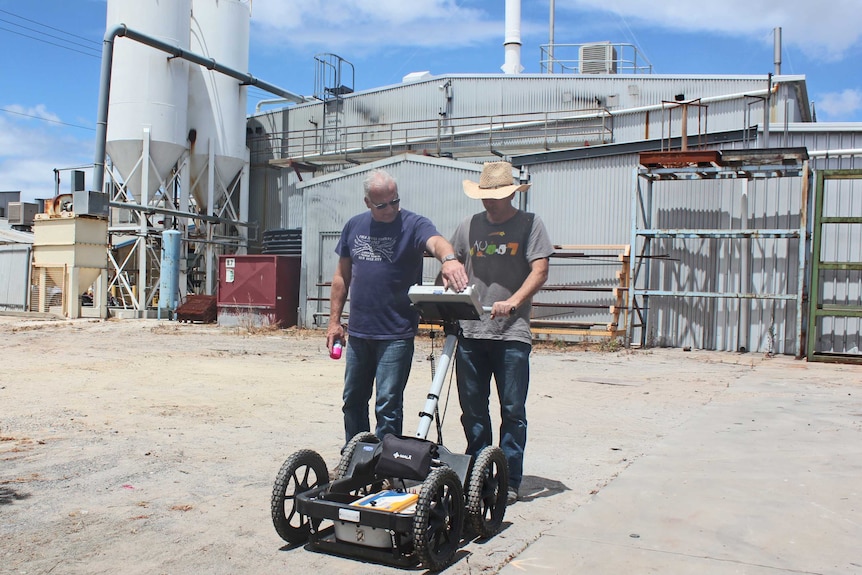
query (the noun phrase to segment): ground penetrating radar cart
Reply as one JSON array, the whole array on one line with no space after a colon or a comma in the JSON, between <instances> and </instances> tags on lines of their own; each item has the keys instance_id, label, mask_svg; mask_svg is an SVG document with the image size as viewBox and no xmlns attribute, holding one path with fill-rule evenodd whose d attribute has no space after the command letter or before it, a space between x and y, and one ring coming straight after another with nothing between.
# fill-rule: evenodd
<instances>
[{"instance_id":1,"label":"ground penetrating radar cart","mask_svg":"<svg viewBox=\"0 0 862 575\"><path fill-rule=\"evenodd\" d=\"M452 564L464 534L482 539L491 537L500 530L507 506L508 468L504 453L496 445L485 448L475 457L453 453L444 446L440 437L442 425L437 407L444 383L453 366L460 319L479 319L483 310L472 287L458 293L435 286L416 286L410 287L409 296L425 323L442 324L446 339L435 370L432 359L432 384L414 437L388 435L380 441L372 432L361 433L351 439L344 448L332 481L324 459L314 450L303 449L291 454L279 470L272 492L271 511L274 527L281 538L294 545L306 544L307 549L402 566L421 565L432 570L441 570ZM439 440L435 444L427 440L428 430L436 418Z\"/></svg>"}]
</instances>

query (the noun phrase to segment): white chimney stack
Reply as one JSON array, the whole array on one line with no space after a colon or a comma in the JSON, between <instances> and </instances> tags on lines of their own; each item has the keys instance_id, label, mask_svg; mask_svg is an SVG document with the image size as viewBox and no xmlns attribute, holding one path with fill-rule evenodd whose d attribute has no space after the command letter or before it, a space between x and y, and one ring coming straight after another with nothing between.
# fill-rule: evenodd
<instances>
[{"instance_id":1,"label":"white chimney stack","mask_svg":"<svg viewBox=\"0 0 862 575\"><path fill-rule=\"evenodd\" d=\"M506 0L505 9L505 38L504 42L505 58L504 64L501 68L505 74L520 74L523 70L521 63L521 5L520 0Z\"/></svg>"}]
</instances>

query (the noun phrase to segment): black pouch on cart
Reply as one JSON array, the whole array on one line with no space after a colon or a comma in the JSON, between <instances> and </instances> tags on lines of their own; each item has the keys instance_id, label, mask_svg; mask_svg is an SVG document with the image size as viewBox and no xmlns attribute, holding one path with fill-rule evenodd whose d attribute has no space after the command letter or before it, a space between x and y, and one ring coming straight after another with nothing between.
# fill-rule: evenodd
<instances>
[{"instance_id":1,"label":"black pouch on cart","mask_svg":"<svg viewBox=\"0 0 862 575\"><path fill-rule=\"evenodd\" d=\"M429 473L432 459L438 456L437 444L421 438L400 436L392 434L388 434L383 438L380 456L374 471L380 476L424 481Z\"/></svg>"}]
</instances>

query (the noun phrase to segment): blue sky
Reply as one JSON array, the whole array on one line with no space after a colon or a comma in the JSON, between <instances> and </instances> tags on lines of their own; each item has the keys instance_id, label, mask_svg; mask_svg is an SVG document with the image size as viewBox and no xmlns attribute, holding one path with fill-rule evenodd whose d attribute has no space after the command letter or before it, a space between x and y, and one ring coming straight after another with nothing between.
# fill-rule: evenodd
<instances>
[{"instance_id":1,"label":"blue sky","mask_svg":"<svg viewBox=\"0 0 862 575\"><path fill-rule=\"evenodd\" d=\"M862 0L831 0L826 4L805 0L726 0L698 4L687 0L555 0L554 37L556 44L607 41L634 44L659 74L766 74L774 70L773 29L782 27L782 73L805 75L819 122L862 122ZM334 52L354 65L357 91L397 83L408 73L502 73L505 0L253 0L249 72L262 80L298 94L313 93L315 53ZM106 17L106 0L0 0L0 191L21 190L24 201L54 196L54 169L62 170L61 192L69 190L68 168L85 166L88 187L92 176L101 47ZM522 63L525 73L540 73L540 45L549 43L549 0L522 0ZM249 109L273 95L252 87L249 91Z\"/></svg>"}]
</instances>

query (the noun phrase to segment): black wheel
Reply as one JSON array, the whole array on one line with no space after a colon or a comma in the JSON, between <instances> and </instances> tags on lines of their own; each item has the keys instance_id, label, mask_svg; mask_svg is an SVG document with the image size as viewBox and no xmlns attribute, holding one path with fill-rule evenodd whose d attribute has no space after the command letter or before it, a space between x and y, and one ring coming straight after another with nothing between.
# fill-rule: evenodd
<instances>
[{"instance_id":1,"label":"black wheel","mask_svg":"<svg viewBox=\"0 0 862 575\"><path fill-rule=\"evenodd\" d=\"M294 453L285 461L278 473L273 489L271 501L271 513L274 526L278 534L287 542L296 544L305 542L308 538L310 531L310 518L299 513L296 509L296 495L328 482L328 472L325 462L319 454L312 450L304 449Z\"/></svg>"},{"instance_id":2,"label":"black wheel","mask_svg":"<svg viewBox=\"0 0 862 575\"><path fill-rule=\"evenodd\" d=\"M414 548L420 562L426 567L432 570L441 570L450 565L460 543L464 522L464 504L463 491L460 479L455 471L447 467L433 468L422 485L417 503L413 526Z\"/></svg>"},{"instance_id":3,"label":"black wheel","mask_svg":"<svg viewBox=\"0 0 862 575\"><path fill-rule=\"evenodd\" d=\"M501 449L495 446L490 446L483 449L477 456L468 480L466 500L467 518L469 527L473 533L483 538L493 537L500 530L507 506L507 496L509 480L507 460Z\"/></svg>"},{"instance_id":4,"label":"black wheel","mask_svg":"<svg viewBox=\"0 0 862 575\"><path fill-rule=\"evenodd\" d=\"M346 477L349 466L355 452L358 443L362 442L367 443L378 443L379 441L376 435L370 432L360 432L353 437L346 445L342 453L341 459L336 470L335 479L342 479Z\"/></svg>"}]
</instances>

